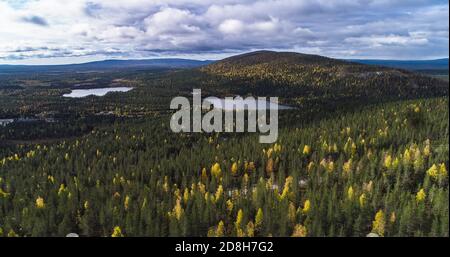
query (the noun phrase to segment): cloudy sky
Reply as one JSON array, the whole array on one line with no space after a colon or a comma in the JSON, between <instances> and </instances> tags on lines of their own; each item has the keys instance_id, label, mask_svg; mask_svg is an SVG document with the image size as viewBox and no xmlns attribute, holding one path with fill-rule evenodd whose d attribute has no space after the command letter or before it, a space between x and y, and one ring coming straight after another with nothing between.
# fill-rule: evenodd
<instances>
[{"instance_id":1,"label":"cloudy sky","mask_svg":"<svg viewBox=\"0 0 450 257\"><path fill-rule=\"evenodd\" d=\"M116 0L0 0L0 63L49 64L82 62L94 60L119 58L123 59L167 57L177 57L201 59L216 59L248 51L263 49L282 50L309 53L341 58L426 59L449 57L449 0L267 0Z\"/></svg>"}]
</instances>

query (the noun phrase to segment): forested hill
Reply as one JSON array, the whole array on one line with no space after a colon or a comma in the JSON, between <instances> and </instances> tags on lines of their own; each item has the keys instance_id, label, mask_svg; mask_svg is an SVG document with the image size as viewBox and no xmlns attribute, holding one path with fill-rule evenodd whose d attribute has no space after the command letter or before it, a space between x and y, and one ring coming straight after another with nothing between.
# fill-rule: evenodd
<instances>
[{"instance_id":1,"label":"forested hill","mask_svg":"<svg viewBox=\"0 0 450 257\"><path fill-rule=\"evenodd\" d=\"M265 92L267 88L272 88L280 87L277 92L281 97L285 91L288 95L315 97L327 95L333 97L342 96L354 98L361 96L368 97L386 97L409 98L443 96L448 95L448 82L428 77L420 74L405 70L363 64L340 60L314 55L309 55L297 53L264 51L258 51L228 58L200 68L202 72L222 78L235 84L251 86Z\"/></svg>"},{"instance_id":2,"label":"forested hill","mask_svg":"<svg viewBox=\"0 0 450 257\"><path fill-rule=\"evenodd\" d=\"M211 68L213 69L227 66L236 67L243 67L253 65L257 65L263 63L278 64L301 64L332 65L343 64L346 62L339 60L330 58L317 55L303 54L301 53L289 52L261 51L257 51L230 57L222 60L213 64L209 65L206 69Z\"/></svg>"}]
</instances>

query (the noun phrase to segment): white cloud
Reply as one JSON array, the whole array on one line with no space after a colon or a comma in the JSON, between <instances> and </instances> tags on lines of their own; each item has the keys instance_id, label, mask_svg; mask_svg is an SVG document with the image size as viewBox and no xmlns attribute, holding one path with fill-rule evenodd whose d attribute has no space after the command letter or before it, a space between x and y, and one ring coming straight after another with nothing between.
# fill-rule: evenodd
<instances>
[{"instance_id":1,"label":"white cloud","mask_svg":"<svg viewBox=\"0 0 450 257\"><path fill-rule=\"evenodd\" d=\"M209 56L221 53L229 54L260 49L296 50L337 57L377 57L382 55L389 58L427 58L448 56L448 2L440 0L427 1L421 0L399 0L395 1L351 0L336 1L322 0L226 0L222 1L206 0L31 0L11 1L0 0L0 62L7 62L11 59L94 56L98 58L121 57L133 58L158 55Z\"/></svg>"},{"instance_id":2,"label":"white cloud","mask_svg":"<svg viewBox=\"0 0 450 257\"><path fill-rule=\"evenodd\" d=\"M196 17L187 10L182 10L171 8L166 8L144 19L144 22L146 26L148 36L157 36L163 34L170 34L174 35L190 33L194 33L200 29L197 25Z\"/></svg>"},{"instance_id":3,"label":"white cloud","mask_svg":"<svg viewBox=\"0 0 450 257\"><path fill-rule=\"evenodd\" d=\"M220 31L225 34L231 34L238 35L242 33L244 29L244 23L239 20L235 19L227 19L220 24L218 28L219 30Z\"/></svg>"},{"instance_id":4,"label":"white cloud","mask_svg":"<svg viewBox=\"0 0 450 257\"><path fill-rule=\"evenodd\" d=\"M265 33L272 33L276 32L280 23L278 19L274 18L273 18L269 21L263 21L252 24L251 28L252 28L256 31L262 32Z\"/></svg>"},{"instance_id":5,"label":"white cloud","mask_svg":"<svg viewBox=\"0 0 450 257\"><path fill-rule=\"evenodd\" d=\"M363 45L367 45L373 47L381 47L387 45L399 45L403 46L414 45L424 45L428 43L428 39L419 34L415 34L410 35L406 36L394 35L393 34L389 35L376 35L360 37L352 37L345 39L345 43L354 43Z\"/></svg>"}]
</instances>

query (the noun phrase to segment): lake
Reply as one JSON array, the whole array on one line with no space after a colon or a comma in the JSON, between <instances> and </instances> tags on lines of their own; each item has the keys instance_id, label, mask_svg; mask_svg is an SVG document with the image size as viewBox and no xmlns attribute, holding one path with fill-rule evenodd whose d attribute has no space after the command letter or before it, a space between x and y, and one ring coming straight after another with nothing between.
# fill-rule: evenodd
<instances>
[{"instance_id":1,"label":"lake","mask_svg":"<svg viewBox=\"0 0 450 257\"><path fill-rule=\"evenodd\" d=\"M109 88L105 88L85 89L79 89L73 90L68 94L64 94L63 97L74 98L81 98L89 96L104 96L109 93L112 92L127 92L133 89L134 88L128 87L113 87Z\"/></svg>"},{"instance_id":2,"label":"lake","mask_svg":"<svg viewBox=\"0 0 450 257\"><path fill-rule=\"evenodd\" d=\"M214 105L215 108L220 109L227 111L236 110L262 110L273 109L278 108L278 110L284 110L295 109L292 107L278 104L274 103L264 100L255 99L255 101L248 100L244 98L243 100L235 100L236 105L224 99L217 98L213 98L209 97L204 100Z\"/></svg>"}]
</instances>

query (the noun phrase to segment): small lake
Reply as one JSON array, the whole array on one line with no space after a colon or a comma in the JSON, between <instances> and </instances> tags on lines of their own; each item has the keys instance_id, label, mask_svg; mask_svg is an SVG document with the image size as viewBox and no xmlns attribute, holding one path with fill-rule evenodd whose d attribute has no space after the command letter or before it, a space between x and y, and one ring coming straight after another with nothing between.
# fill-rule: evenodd
<instances>
[{"instance_id":1,"label":"small lake","mask_svg":"<svg viewBox=\"0 0 450 257\"><path fill-rule=\"evenodd\" d=\"M74 98L81 98L89 96L104 96L109 93L112 92L127 92L133 89L134 88L128 87L113 87L109 88L105 88L85 89L79 89L73 90L68 94L64 94L63 97Z\"/></svg>"},{"instance_id":2,"label":"small lake","mask_svg":"<svg viewBox=\"0 0 450 257\"><path fill-rule=\"evenodd\" d=\"M278 110L287 110L294 109L293 107L282 105L265 100L261 100L257 99L253 100L248 100L244 98L243 100L236 100L232 102L226 101L226 99L214 98L208 97L210 98L205 98L205 102L206 101L214 105L215 108L220 109L227 111L238 110L268 110L278 108Z\"/></svg>"}]
</instances>

